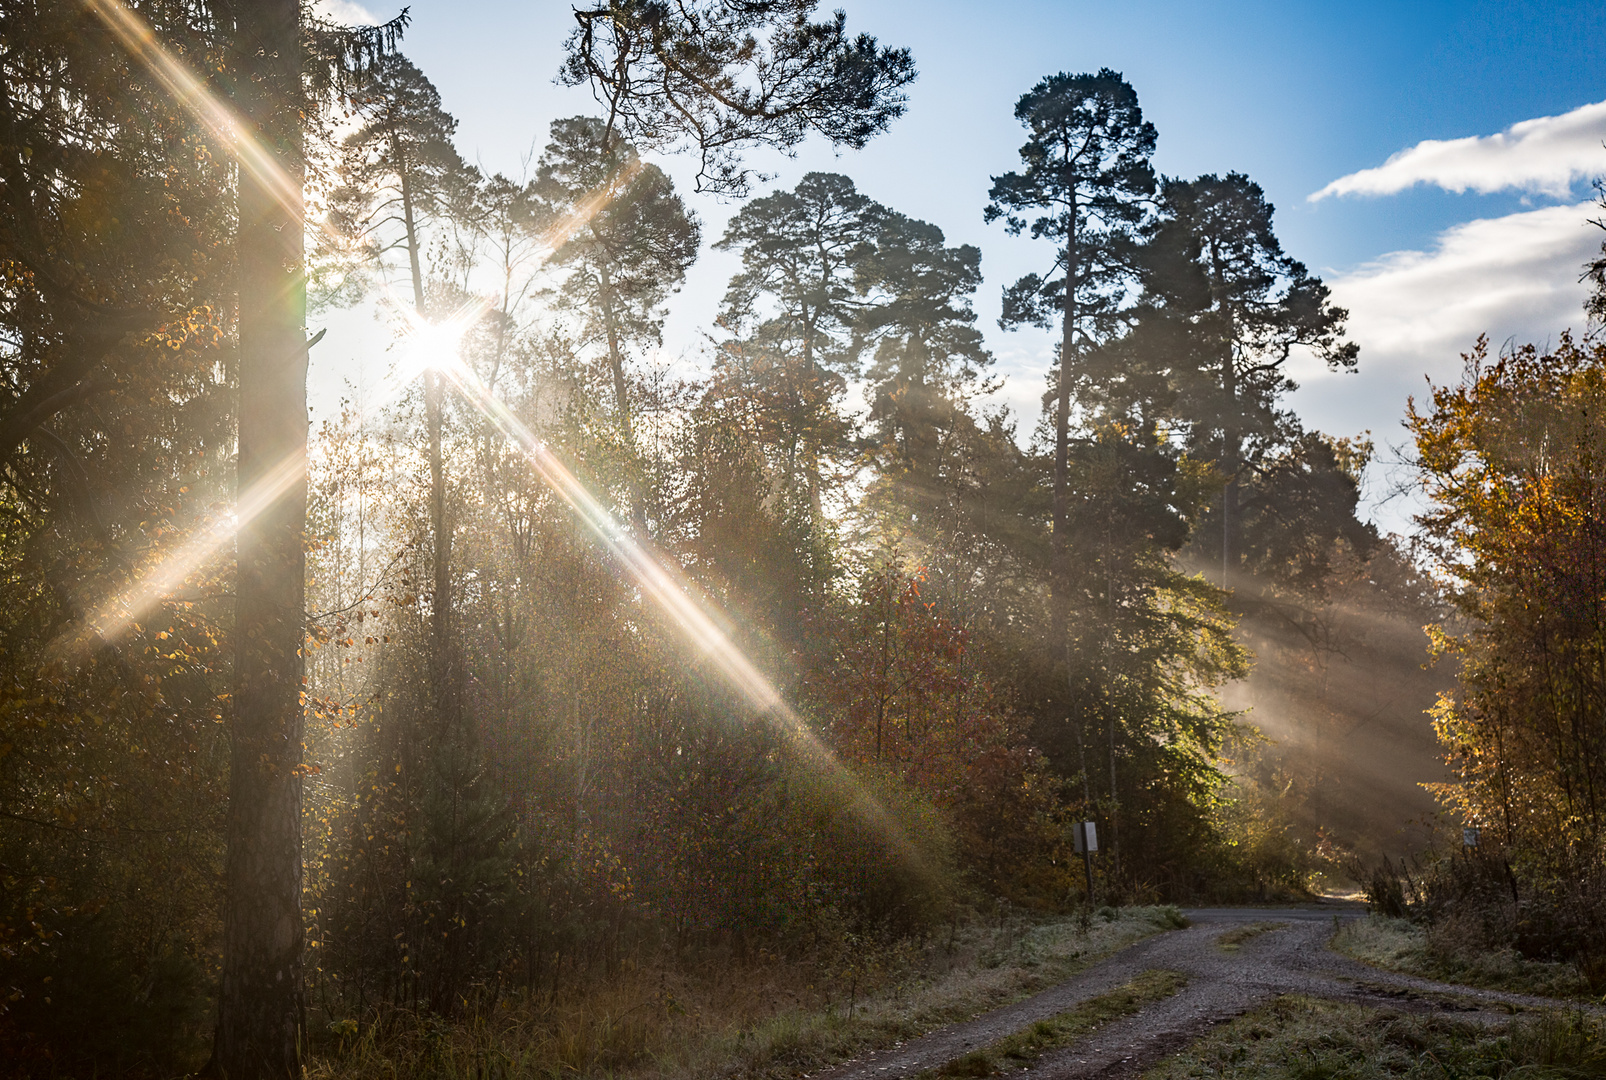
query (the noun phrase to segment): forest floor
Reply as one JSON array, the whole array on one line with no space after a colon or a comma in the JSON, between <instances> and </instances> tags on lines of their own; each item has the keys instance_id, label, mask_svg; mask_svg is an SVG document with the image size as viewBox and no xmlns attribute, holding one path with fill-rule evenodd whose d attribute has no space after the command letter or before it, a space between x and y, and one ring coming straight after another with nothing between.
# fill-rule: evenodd
<instances>
[{"instance_id":1,"label":"forest floor","mask_svg":"<svg viewBox=\"0 0 1606 1080\"><path fill-rule=\"evenodd\" d=\"M468 1023L440 1026L398 1018L387 1027L323 1041L308 1072L311 1080L407 1080L414 1077L651 1077L655 1080L779 1080L807 1076L829 1080L938 1080L1025 1072L1035 1077L1172 1080L1203 1076L1263 1080L1502 1077L1527 1064L1606 1074L1606 1011L1596 1005L1425 978L1386 968L1418 946L1398 928L1360 917L1362 905L1329 902L1302 906L1188 910L1165 908L1106 909L1080 919L1013 917L992 924L973 922L904 956L861 943L835 960L786 961L781 957L633 969L568 1001L510 1002Z\"/></svg>"},{"instance_id":2,"label":"forest floor","mask_svg":"<svg viewBox=\"0 0 1606 1080\"><path fill-rule=\"evenodd\" d=\"M1320 1016L1366 1031L1365 1013L1382 1007L1388 1014L1446 1017L1467 1031L1493 1030L1509 1023L1515 1013L1556 1007L1555 999L1445 983L1376 968L1332 951L1328 944L1342 924L1359 914L1355 905L1316 905L1294 908L1205 909L1189 911L1192 927L1145 940L1032 997L815 1074L833 1080L867 1080L882 1077L986 1076L1008 1069L1048 1079L1134 1077L1192 1048L1220 1025L1254 1026L1266 1010L1302 1008L1307 1018ZM1164 974L1169 992L1142 999L1143 980ZM1095 1003L1106 1003L1092 1025L1075 1023ZM1122 991L1134 1007L1112 1009L1107 1003ZM1041 1032L1035 1045L1022 1046L1022 1033ZM1592 1024L1602 1012L1596 1007L1581 1007ZM1280 1075L1274 1068L1241 1075ZM1075 1038L1055 1038L1055 1030L1074 1032ZM1231 1057L1248 1054L1236 1044ZM1458 1035L1449 1044L1468 1043ZM1173 1072L1181 1057L1167 1063Z\"/></svg>"},{"instance_id":3,"label":"forest floor","mask_svg":"<svg viewBox=\"0 0 1606 1080\"><path fill-rule=\"evenodd\" d=\"M955 925L926 944L846 942L835 956L815 955L790 960L776 955L624 965L614 977L594 982L564 997L507 998L492 1012L447 1025L400 1013L347 1035L357 1025L333 1021L314 1043L309 1080L396 1080L400 1078L620 1076L699 1080L709 1077L790 1078L996 1009L1044 991L1135 942L1187 924L1175 907L1104 909L1087 917L1040 918L1019 911L995 921L978 919ZM1101 1021L1170 990L1162 979L1093 1018Z\"/></svg>"}]
</instances>

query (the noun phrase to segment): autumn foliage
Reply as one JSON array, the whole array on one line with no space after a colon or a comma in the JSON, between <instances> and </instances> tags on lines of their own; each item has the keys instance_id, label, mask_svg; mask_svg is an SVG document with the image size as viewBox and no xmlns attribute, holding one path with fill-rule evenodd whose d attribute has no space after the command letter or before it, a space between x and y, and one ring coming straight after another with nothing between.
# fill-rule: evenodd
<instances>
[{"instance_id":1,"label":"autumn foliage","mask_svg":"<svg viewBox=\"0 0 1606 1080\"><path fill-rule=\"evenodd\" d=\"M1435 632L1439 651L1459 665L1459 689L1440 698L1434 720L1457 780L1438 789L1442 800L1504 853L1513 892L1531 896L1518 934L1530 948L1571 960L1574 948L1600 950L1604 930L1599 899L1606 872L1606 639L1606 346L1564 339L1550 354L1525 345L1491 361L1483 342L1467 357L1461 381L1433 390L1430 402L1412 408L1410 420L1430 509L1420 518L1436 569L1462 619Z\"/></svg>"},{"instance_id":2,"label":"autumn foliage","mask_svg":"<svg viewBox=\"0 0 1606 1080\"><path fill-rule=\"evenodd\" d=\"M894 550L884 550L858 579L853 597L831 629L829 650L809 678L809 691L822 716L829 744L845 759L894 777L929 800L953 820L966 860L987 887L1029 897L1052 879L1053 829L1048 816L1056 805L1041 754L1028 739L1026 719L987 674L974 635L922 589L928 579L924 569L905 567ZM1052 903L1065 894L1067 883L1058 880L1059 894L1035 897ZM1034 855L1044 862L1033 872Z\"/></svg>"}]
</instances>

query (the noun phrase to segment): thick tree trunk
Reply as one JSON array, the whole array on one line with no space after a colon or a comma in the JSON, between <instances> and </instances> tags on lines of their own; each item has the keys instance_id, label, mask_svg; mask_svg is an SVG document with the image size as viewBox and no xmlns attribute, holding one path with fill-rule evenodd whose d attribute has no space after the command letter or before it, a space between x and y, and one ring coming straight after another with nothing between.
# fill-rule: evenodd
<instances>
[{"instance_id":1,"label":"thick tree trunk","mask_svg":"<svg viewBox=\"0 0 1606 1080\"><path fill-rule=\"evenodd\" d=\"M304 1023L301 824L303 712L305 461L307 448L305 298L301 210L300 49L298 0L260 0L236 7L238 101L258 140L289 180L275 192L244 167L239 170L239 419L237 485L242 505L255 494L267 498L259 513L241 515L237 536L236 649L225 887L223 966L213 1067L229 1080L278 1080L299 1075Z\"/></svg>"}]
</instances>

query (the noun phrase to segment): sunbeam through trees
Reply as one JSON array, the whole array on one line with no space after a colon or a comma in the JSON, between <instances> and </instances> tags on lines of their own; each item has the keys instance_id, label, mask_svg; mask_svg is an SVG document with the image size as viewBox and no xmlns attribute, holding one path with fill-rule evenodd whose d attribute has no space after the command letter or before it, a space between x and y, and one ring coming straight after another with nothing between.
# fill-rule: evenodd
<instances>
[{"instance_id":1,"label":"sunbeam through trees","mask_svg":"<svg viewBox=\"0 0 1606 1080\"><path fill-rule=\"evenodd\" d=\"M1346 295L1308 270L1261 184L1240 172L1163 175L1164 135L1119 70L1011 77L1015 105L988 119L1020 152L975 163L969 221L936 221L918 192L856 179L854 154L897 129L918 89L914 58L807 0L619 0L574 8L560 68L542 76L592 110L532 132L522 172L482 169L432 74L404 52L410 15L348 28L302 0L0 0L0 1077L793 1075L982 1011L1183 917L1134 905L1309 901L1359 889L1381 913L1417 920L1446 964L1445 925L1499 955L1573 966L1595 994L1606 984L1606 780L1601 463L1604 351L1592 337L1468 353L1463 376L1399 407L1415 449L1303 420L1296 384L1365 364ZM309 424L308 361L333 317L362 316L388 375ZM1369 519L1368 486L1395 452L1421 495L1412 535L1389 534ZM975 988L899 1027L874 1009L937 986L965 956ZM999 397L1014 347L1041 351L1040 412L1021 416ZM666 332L710 261L729 269L690 348ZM1015 928L1049 924L1083 944L1041 965ZM771 177L762 170L818 145L842 156ZM989 280L994 240L1038 268ZM1606 308L1599 260L1579 267L1596 323Z\"/></svg>"}]
</instances>

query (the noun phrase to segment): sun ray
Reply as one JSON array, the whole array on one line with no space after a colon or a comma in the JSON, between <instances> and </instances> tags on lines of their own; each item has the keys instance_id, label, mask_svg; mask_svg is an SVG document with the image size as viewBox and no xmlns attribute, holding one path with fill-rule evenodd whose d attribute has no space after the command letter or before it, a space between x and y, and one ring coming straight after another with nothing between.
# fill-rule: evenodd
<instances>
[{"instance_id":1,"label":"sun ray","mask_svg":"<svg viewBox=\"0 0 1606 1080\"><path fill-rule=\"evenodd\" d=\"M129 589L109 599L84 622L66 647L72 650L116 640L153 611L232 542L239 525L252 520L306 474L306 459L299 457L282 462L240 496L233 508L218 512L185 543L136 580ZM405 321L403 356L386 375L377 394L369 396L356 416L359 425L395 401L425 367L444 368L456 363L456 349L463 336L488 309L488 302L476 301L464 305L441 323L428 324L400 303L391 305Z\"/></svg>"},{"instance_id":2,"label":"sun ray","mask_svg":"<svg viewBox=\"0 0 1606 1080\"><path fill-rule=\"evenodd\" d=\"M303 217L301 185L287 174L255 138L248 123L207 88L205 84L163 47L147 23L118 0L84 0L87 7L97 14L135 59L141 62L163 86L175 102L185 109L229 150L232 156L299 221Z\"/></svg>"},{"instance_id":3,"label":"sun ray","mask_svg":"<svg viewBox=\"0 0 1606 1080\"><path fill-rule=\"evenodd\" d=\"M612 553L647 597L671 618L685 639L710 661L726 682L741 694L755 714L775 726L822 776L842 793L860 819L870 825L912 866L929 869L917 847L880 802L850 773L720 626L707 601L667 557L652 551L645 540L636 537L612 515L546 445L483 382L471 368L459 361L439 369L522 455L541 478Z\"/></svg>"},{"instance_id":4,"label":"sun ray","mask_svg":"<svg viewBox=\"0 0 1606 1080\"><path fill-rule=\"evenodd\" d=\"M541 245L548 258L564 245L570 236L588 224L594 217L619 196L644 167L640 159L633 155L605 181L576 202L573 207L545 229L541 237Z\"/></svg>"},{"instance_id":5,"label":"sun ray","mask_svg":"<svg viewBox=\"0 0 1606 1080\"><path fill-rule=\"evenodd\" d=\"M113 597L78 626L53 642L50 650L57 655L79 653L95 645L116 640L148 615L210 561L235 535L239 522L250 520L270 506L306 475L306 459L298 454L280 462L240 497L231 510L213 515L212 519L172 554L163 559L128 590Z\"/></svg>"},{"instance_id":6,"label":"sun ray","mask_svg":"<svg viewBox=\"0 0 1606 1080\"><path fill-rule=\"evenodd\" d=\"M446 376L528 460L537 473L611 551L650 600L671 617L686 640L699 650L759 716L776 725L831 783L837 786L862 820L870 824L911 864L924 865L918 850L883 806L849 773L716 622L683 574L628 532L540 440L484 384L457 354L458 342L488 306L469 304L442 323L432 324L401 303L389 304L406 322L403 357L388 376L384 391L362 411L364 415L389 403L423 370L430 367ZM149 26L118 0L83 0L164 87L296 220L305 222L302 189L254 138L249 125L159 44ZM71 644L78 648L116 638L144 617L222 550L243 522L251 519L306 476L306 457L300 455L282 462L239 498L233 512L219 515L125 593L114 598L81 625ZM547 259L621 193L644 166L634 157L545 230L541 242Z\"/></svg>"}]
</instances>

